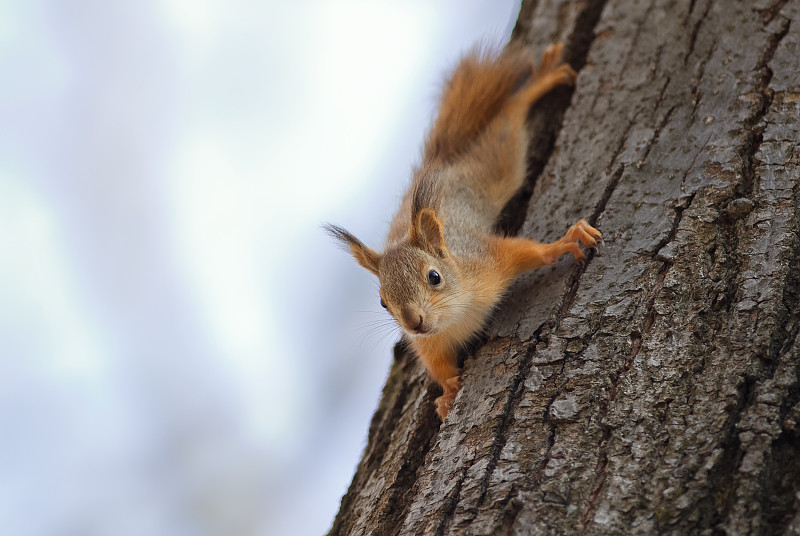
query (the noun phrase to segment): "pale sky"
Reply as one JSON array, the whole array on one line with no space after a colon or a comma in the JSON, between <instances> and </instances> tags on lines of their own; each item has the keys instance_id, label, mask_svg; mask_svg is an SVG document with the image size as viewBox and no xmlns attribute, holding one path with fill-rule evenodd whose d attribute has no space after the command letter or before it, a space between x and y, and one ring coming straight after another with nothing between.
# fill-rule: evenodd
<instances>
[{"instance_id":1,"label":"pale sky","mask_svg":"<svg viewBox=\"0 0 800 536\"><path fill-rule=\"evenodd\" d=\"M351 1L261 2L206 0L119 2L0 0L0 423L0 525L5 533L19 535L322 534L328 529L357 464L390 362L397 330L372 328L388 318L379 306L374 278L336 248L319 228L323 221L339 223L378 248L419 152L445 70L476 42L503 42L510 33L519 4L512 1Z\"/></svg>"}]
</instances>

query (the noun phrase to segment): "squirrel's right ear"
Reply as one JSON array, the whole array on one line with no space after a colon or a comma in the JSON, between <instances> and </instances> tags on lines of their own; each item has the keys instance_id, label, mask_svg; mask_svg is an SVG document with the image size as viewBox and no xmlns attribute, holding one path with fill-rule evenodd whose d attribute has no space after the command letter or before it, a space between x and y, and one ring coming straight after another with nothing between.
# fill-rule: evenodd
<instances>
[{"instance_id":1,"label":"squirrel's right ear","mask_svg":"<svg viewBox=\"0 0 800 536\"><path fill-rule=\"evenodd\" d=\"M353 235L344 229L338 226L327 223L324 227L328 234L348 249L358 263L363 267L377 276L380 262L380 254L365 245Z\"/></svg>"},{"instance_id":2,"label":"squirrel's right ear","mask_svg":"<svg viewBox=\"0 0 800 536\"><path fill-rule=\"evenodd\" d=\"M424 249L442 258L447 254L447 248L444 238L442 223L433 209L426 208L421 210L416 217L416 221L411 234L412 242Z\"/></svg>"}]
</instances>

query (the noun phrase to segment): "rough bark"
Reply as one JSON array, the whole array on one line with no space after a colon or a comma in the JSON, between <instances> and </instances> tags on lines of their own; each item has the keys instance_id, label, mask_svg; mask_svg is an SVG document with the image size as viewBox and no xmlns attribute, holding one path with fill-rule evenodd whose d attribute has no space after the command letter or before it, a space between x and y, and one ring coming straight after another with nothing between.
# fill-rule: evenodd
<instances>
[{"instance_id":1,"label":"rough bark","mask_svg":"<svg viewBox=\"0 0 800 536\"><path fill-rule=\"evenodd\" d=\"M433 410L437 389L401 345L371 425L367 447L331 530L331 535L515 534L800 534L800 320L800 239L800 0L739 1L705 0L542 0L524 2L514 36L539 51L555 40L567 43L567 60L580 71L576 88L551 95L533 113L530 185L505 211L504 227L539 240L554 240L573 222L585 216L604 233L607 243L582 266L570 261L519 278L482 339L464 358L464 385L446 421L440 425Z\"/></svg>"}]
</instances>

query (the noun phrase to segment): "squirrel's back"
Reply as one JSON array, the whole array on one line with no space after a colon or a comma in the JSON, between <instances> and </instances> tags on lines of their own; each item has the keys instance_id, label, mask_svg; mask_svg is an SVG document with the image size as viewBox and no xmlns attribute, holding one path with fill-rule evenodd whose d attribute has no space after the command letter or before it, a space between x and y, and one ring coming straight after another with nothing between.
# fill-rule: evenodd
<instances>
[{"instance_id":1,"label":"squirrel's back","mask_svg":"<svg viewBox=\"0 0 800 536\"><path fill-rule=\"evenodd\" d=\"M516 143L515 158L497 154L501 140L492 135L492 126L515 93L531 76L534 63L529 51L520 45L512 44L501 51L486 49L476 49L463 57L444 85L436 118L426 138L421 166L415 171L410 190L405 195L401 206L391 225L387 240L387 246L404 240L410 224L411 204L434 209L450 222L446 229L457 250L458 235L477 231L488 232L496 219L499 209L518 188L524 175L524 154L520 165L519 152L527 146L527 137L522 133L511 133L523 138ZM508 164L515 164L512 181L492 176ZM489 183L500 185L500 191L492 191Z\"/></svg>"}]
</instances>

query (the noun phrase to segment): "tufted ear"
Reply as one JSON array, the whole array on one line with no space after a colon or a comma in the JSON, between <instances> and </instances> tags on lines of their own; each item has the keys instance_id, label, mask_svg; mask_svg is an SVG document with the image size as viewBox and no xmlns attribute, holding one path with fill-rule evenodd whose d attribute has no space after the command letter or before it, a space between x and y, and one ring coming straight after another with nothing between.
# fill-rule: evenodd
<instances>
[{"instance_id":1,"label":"tufted ear","mask_svg":"<svg viewBox=\"0 0 800 536\"><path fill-rule=\"evenodd\" d=\"M411 239L413 243L422 249L424 249L441 258L442 258L448 253L443 234L443 226L441 221L432 209L426 208L419 211L413 226Z\"/></svg>"},{"instance_id":2,"label":"tufted ear","mask_svg":"<svg viewBox=\"0 0 800 536\"><path fill-rule=\"evenodd\" d=\"M378 276L378 268L380 263L381 255L368 247L346 230L338 226L327 223L324 227L328 234L348 249L358 263L363 267L375 275Z\"/></svg>"}]
</instances>

